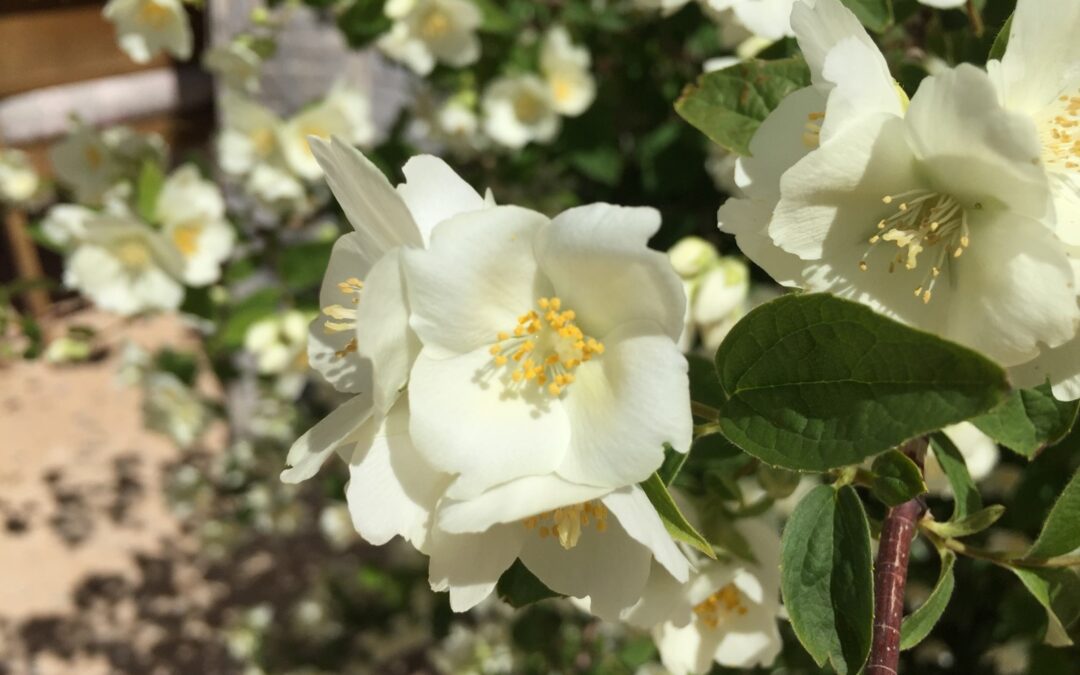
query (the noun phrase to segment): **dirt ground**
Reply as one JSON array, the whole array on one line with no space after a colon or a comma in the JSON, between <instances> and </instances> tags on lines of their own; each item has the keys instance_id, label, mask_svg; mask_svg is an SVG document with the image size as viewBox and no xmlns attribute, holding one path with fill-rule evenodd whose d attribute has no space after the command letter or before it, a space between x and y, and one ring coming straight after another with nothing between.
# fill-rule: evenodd
<instances>
[{"instance_id":1,"label":"dirt ground","mask_svg":"<svg viewBox=\"0 0 1080 675\"><path fill-rule=\"evenodd\" d=\"M191 544L167 506L162 489L166 468L180 460L178 449L166 438L142 428L139 388L122 382L117 374L122 346L129 339L147 349L192 344L191 336L174 316L124 322L108 316L85 311L49 324L50 331L60 335L68 324L90 325L97 329L106 354L92 363L56 367L41 360L0 365L0 674L125 673L221 672L213 665L224 658L218 645L202 639L210 629L199 609L211 606L220 591L191 560ZM224 429L212 429L205 445L210 449L223 446Z\"/></svg>"}]
</instances>

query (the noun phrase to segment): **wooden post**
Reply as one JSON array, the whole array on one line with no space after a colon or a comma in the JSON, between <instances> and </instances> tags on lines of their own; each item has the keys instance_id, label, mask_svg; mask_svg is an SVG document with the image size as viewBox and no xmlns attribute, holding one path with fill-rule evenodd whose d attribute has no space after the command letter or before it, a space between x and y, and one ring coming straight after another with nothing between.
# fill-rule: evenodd
<instances>
[{"instance_id":1,"label":"wooden post","mask_svg":"<svg viewBox=\"0 0 1080 675\"><path fill-rule=\"evenodd\" d=\"M44 279L41 262L37 249L29 235L26 228L27 221L25 212L15 209L6 209L4 215L4 224L11 250L17 276L21 280L30 281ZM42 317L49 307L49 295L44 288L34 288L26 291L23 295L30 313L36 317Z\"/></svg>"}]
</instances>

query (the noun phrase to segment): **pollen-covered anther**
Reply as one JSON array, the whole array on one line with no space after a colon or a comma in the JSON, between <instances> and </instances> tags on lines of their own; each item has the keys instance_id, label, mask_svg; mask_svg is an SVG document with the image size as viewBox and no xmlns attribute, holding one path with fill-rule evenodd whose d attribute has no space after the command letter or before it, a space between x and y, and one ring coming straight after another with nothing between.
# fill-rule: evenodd
<instances>
[{"instance_id":1,"label":"pollen-covered anther","mask_svg":"<svg viewBox=\"0 0 1080 675\"><path fill-rule=\"evenodd\" d=\"M909 271L919 267L919 255L925 253L935 256L929 270L913 294L928 304L933 296L932 291L947 260L959 258L971 243L966 211L955 197L924 189L916 189L895 195L885 195L880 201L887 206L896 203L896 211L875 223L874 232L868 240L870 247L863 255L858 264L859 270L866 272L869 268L868 257L876 245L883 241L894 243L900 249L888 267L890 274L900 265Z\"/></svg>"},{"instance_id":2,"label":"pollen-covered anther","mask_svg":"<svg viewBox=\"0 0 1080 675\"><path fill-rule=\"evenodd\" d=\"M500 331L489 349L496 367L513 364L509 379L516 384L534 384L551 396L559 396L574 380L572 370L604 352L604 344L586 335L575 322L577 315L573 310L563 308L559 297L542 297L536 302L541 312L531 310L517 317L517 324L511 331Z\"/></svg>"},{"instance_id":3,"label":"pollen-covered anther","mask_svg":"<svg viewBox=\"0 0 1080 675\"><path fill-rule=\"evenodd\" d=\"M582 535L583 529L591 525L600 533L606 530L607 508L599 501L590 501L562 507L527 518L522 521L527 530L537 530L540 538L557 537L561 546L568 550L576 546Z\"/></svg>"},{"instance_id":4,"label":"pollen-covered anther","mask_svg":"<svg viewBox=\"0 0 1080 675\"><path fill-rule=\"evenodd\" d=\"M1069 95L1061 95L1041 116L1039 127L1043 150L1043 159L1050 168L1065 169L1073 172L1080 167L1080 105L1080 92Z\"/></svg>"},{"instance_id":5,"label":"pollen-covered anther","mask_svg":"<svg viewBox=\"0 0 1080 675\"><path fill-rule=\"evenodd\" d=\"M745 615L749 609L742 603L742 594L734 584L729 583L700 603L693 608L695 615L709 628L717 628L725 618L731 615Z\"/></svg>"}]
</instances>

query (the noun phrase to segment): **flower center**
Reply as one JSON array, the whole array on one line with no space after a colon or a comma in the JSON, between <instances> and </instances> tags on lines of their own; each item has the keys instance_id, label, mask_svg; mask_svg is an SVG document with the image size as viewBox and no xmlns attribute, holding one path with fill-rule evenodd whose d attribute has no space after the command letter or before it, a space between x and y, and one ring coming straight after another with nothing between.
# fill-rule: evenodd
<instances>
[{"instance_id":1,"label":"flower center","mask_svg":"<svg viewBox=\"0 0 1080 675\"><path fill-rule=\"evenodd\" d=\"M356 325L356 310L355 305L359 303L364 284L361 280L355 277L351 277L337 284L340 292L350 297L350 302L355 307L346 307L340 304L330 305L322 309L322 313L330 319L324 322L324 332L330 334L354 330ZM357 342L354 336L345 345L342 349L335 352L335 358L342 358L348 354L357 350Z\"/></svg>"},{"instance_id":2,"label":"flower center","mask_svg":"<svg viewBox=\"0 0 1080 675\"><path fill-rule=\"evenodd\" d=\"M148 266L151 260L151 255L149 250L143 242L137 239L129 239L121 243L116 249L116 256L124 267L131 271L138 271Z\"/></svg>"},{"instance_id":3,"label":"flower center","mask_svg":"<svg viewBox=\"0 0 1080 675\"><path fill-rule=\"evenodd\" d=\"M181 224L173 229L171 235L173 242L176 247L185 257L189 258L197 252L198 248L198 237L202 230L201 224L193 221Z\"/></svg>"},{"instance_id":4,"label":"flower center","mask_svg":"<svg viewBox=\"0 0 1080 675\"><path fill-rule=\"evenodd\" d=\"M1080 168L1080 95L1074 94L1060 96L1044 110L1039 128L1043 150L1043 158L1049 169L1074 171Z\"/></svg>"},{"instance_id":5,"label":"flower center","mask_svg":"<svg viewBox=\"0 0 1080 675\"><path fill-rule=\"evenodd\" d=\"M509 366L513 360L512 382L522 385L532 383L553 396L559 396L574 380L573 372L579 365L604 352L604 345L593 338L586 336L574 322L576 315L573 310L563 310L560 297L549 298L543 297L536 302L544 315L532 310L518 317L518 325L510 332L498 332L496 341L489 350L497 367Z\"/></svg>"},{"instance_id":6,"label":"flower center","mask_svg":"<svg viewBox=\"0 0 1080 675\"><path fill-rule=\"evenodd\" d=\"M716 629L724 619L733 614L740 615L747 614L748 608L742 603L742 594L733 584L729 583L700 603L693 608L694 613L708 628Z\"/></svg>"},{"instance_id":7,"label":"flower center","mask_svg":"<svg viewBox=\"0 0 1080 675\"><path fill-rule=\"evenodd\" d=\"M570 100L574 92L574 82L570 77L559 75L551 77L550 85L554 99L560 103L564 103Z\"/></svg>"},{"instance_id":8,"label":"flower center","mask_svg":"<svg viewBox=\"0 0 1080 675\"><path fill-rule=\"evenodd\" d=\"M258 156L265 157L272 153L275 145L275 137L272 129L268 128L261 128L254 131L250 134L250 139L255 150Z\"/></svg>"},{"instance_id":9,"label":"flower center","mask_svg":"<svg viewBox=\"0 0 1080 675\"><path fill-rule=\"evenodd\" d=\"M169 21L171 14L170 10L154 0L150 0L142 3L138 11L138 18L139 22L145 25L160 29L165 24Z\"/></svg>"},{"instance_id":10,"label":"flower center","mask_svg":"<svg viewBox=\"0 0 1080 675\"><path fill-rule=\"evenodd\" d=\"M534 124L539 121L545 109L543 101L537 96L528 92L522 92L514 99L513 106L515 115L523 124Z\"/></svg>"},{"instance_id":11,"label":"flower center","mask_svg":"<svg viewBox=\"0 0 1080 675\"><path fill-rule=\"evenodd\" d=\"M825 115L825 112L815 112L807 114L807 121L804 125L802 137L802 141L805 147L809 149L816 149L820 144L820 134Z\"/></svg>"},{"instance_id":12,"label":"flower center","mask_svg":"<svg viewBox=\"0 0 1080 675\"><path fill-rule=\"evenodd\" d=\"M590 501L559 508L528 518L522 521L527 530L537 530L540 538L557 537L561 546L568 550L576 546L581 536L583 529L593 524L597 532L604 532L606 528L607 508L599 501Z\"/></svg>"},{"instance_id":13,"label":"flower center","mask_svg":"<svg viewBox=\"0 0 1080 675\"><path fill-rule=\"evenodd\" d=\"M933 290L947 260L960 257L970 244L970 231L965 210L955 197L924 189L916 189L895 195L887 195L881 199L886 206L896 204L896 211L878 222L875 233L868 239L870 246L859 261L859 270L868 271L867 256L882 241L895 243L900 250L889 264L889 273L894 272L898 264L910 271L918 267L920 254L926 250L934 259L914 294L926 303L930 302Z\"/></svg>"},{"instance_id":14,"label":"flower center","mask_svg":"<svg viewBox=\"0 0 1080 675\"><path fill-rule=\"evenodd\" d=\"M420 34L426 40L435 40L447 34L451 28L451 22L446 13L439 9L435 8L428 12L421 22L420 27Z\"/></svg>"}]
</instances>

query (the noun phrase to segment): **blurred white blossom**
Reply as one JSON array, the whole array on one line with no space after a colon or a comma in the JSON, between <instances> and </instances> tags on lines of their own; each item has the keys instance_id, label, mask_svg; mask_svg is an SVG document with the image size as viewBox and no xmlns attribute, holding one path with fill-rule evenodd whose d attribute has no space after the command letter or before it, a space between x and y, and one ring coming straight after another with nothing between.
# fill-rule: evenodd
<instances>
[{"instance_id":1,"label":"blurred white blossom","mask_svg":"<svg viewBox=\"0 0 1080 675\"><path fill-rule=\"evenodd\" d=\"M509 148L518 149L531 142L547 143L554 139L561 125L551 90L546 82L534 73L499 78L490 83L482 96L483 124L484 132L496 142Z\"/></svg>"},{"instance_id":2,"label":"blurred white blossom","mask_svg":"<svg viewBox=\"0 0 1080 675\"><path fill-rule=\"evenodd\" d=\"M480 54L480 42L475 32L482 22L482 11L470 0L388 0L383 11L393 22L392 28L377 41L377 45L387 56L405 64L419 75L428 75L438 62L455 67L466 66L476 61Z\"/></svg>"},{"instance_id":3,"label":"blurred white blossom","mask_svg":"<svg viewBox=\"0 0 1080 675\"><path fill-rule=\"evenodd\" d=\"M103 16L115 25L121 48L137 63L146 63L162 50L178 58L185 60L191 56L193 39L189 20L181 0L110 0L103 10Z\"/></svg>"},{"instance_id":4,"label":"blurred white blossom","mask_svg":"<svg viewBox=\"0 0 1080 675\"><path fill-rule=\"evenodd\" d=\"M540 69L546 80L551 93L552 107L559 113L566 116L576 116L582 114L592 103L596 95L596 83L590 71L591 57L586 47L574 45L568 32L563 26L553 26L545 35L540 54Z\"/></svg>"},{"instance_id":5,"label":"blurred white blossom","mask_svg":"<svg viewBox=\"0 0 1080 675\"><path fill-rule=\"evenodd\" d=\"M209 414L205 406L195 392L170 372L152 372L143 379L143 411L145 424L149 428L169 436L179 447L186 448L192 446L199 438L209 421Z\"/></svg>"},{"instance_id":6,"label":"blurred white blossom","mask_svg":"<svg viewBox=\"0 0 1080 675\"><path fill-rule=\"evenodd\" d=\"M16 205L25 205L32 201L39 193L42 187L41 179L26 153L19 150L0 148L0 202Z\"/></svg>"}]
</instances>

